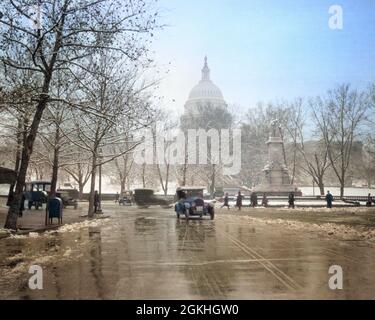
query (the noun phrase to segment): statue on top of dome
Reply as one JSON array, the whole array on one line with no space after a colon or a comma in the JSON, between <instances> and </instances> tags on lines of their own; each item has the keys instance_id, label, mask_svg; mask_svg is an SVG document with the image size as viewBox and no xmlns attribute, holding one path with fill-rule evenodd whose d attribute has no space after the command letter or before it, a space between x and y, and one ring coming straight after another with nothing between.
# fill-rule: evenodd
<instances>
[{"instance_id":1,"label":"statue on top of dome","mask_svg":"<svg viewBox=\"0 0 375 320\"><path fill-rule=\"evenodd\" d=\"M204 61L204 66L202 70L202 81L209 81L210 79L210 70L208 66L207 57L208 56L205 56Z\"/></svg>"}]
</instances>

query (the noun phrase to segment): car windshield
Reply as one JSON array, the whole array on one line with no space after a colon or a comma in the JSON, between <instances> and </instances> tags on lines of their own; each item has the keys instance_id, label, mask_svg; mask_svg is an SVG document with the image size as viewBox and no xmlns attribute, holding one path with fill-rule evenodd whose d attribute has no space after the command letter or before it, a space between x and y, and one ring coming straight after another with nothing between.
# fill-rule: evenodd
<instances>
[{"instance_id":1,"label":"car windshield","mask_svg":"<svg viewBox=\"0 0 375 320\"><path fill-rule=\"evenodd\" d=\"M203 190L201 189L190 189L186 190L182 189L183 192L185 192L187 198L194 197L199 197L203 198Z\"/></svg>"}]
</instances>

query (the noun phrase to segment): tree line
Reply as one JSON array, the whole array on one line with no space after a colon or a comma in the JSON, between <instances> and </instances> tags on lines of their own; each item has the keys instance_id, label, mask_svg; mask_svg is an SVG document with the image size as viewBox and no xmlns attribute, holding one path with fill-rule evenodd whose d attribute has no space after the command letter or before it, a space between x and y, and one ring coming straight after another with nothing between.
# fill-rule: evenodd
<instances>
[{"instance_id":1,"label":"tree line","mask_svg":"<svg viewBox=\"0 0 375 320\"><path fill-rule=\"evenodd\" d=\"M93 216L93 200L97 167L131 151L136 143L131 138L132 131L148 124L154 109L151 103L149 90L154 84L146 81L145 73L153 66L148 53L154 30L160 27L157 22L158 14L154 1L142 0L123 1L117 0L73 0L51 1L5 0L0 3L0 58L1 62L0 83L1 138L15 142L14 159L14 168L17 172L16 184L11 187L12 199L5 226L16 230L18 213L28 172L32 167L40 169L40 164L52 167L52 181L51 196L55 195L58 175L61 167L82 186L91 178L89 216Z\"/></svg>"}]
</instances>

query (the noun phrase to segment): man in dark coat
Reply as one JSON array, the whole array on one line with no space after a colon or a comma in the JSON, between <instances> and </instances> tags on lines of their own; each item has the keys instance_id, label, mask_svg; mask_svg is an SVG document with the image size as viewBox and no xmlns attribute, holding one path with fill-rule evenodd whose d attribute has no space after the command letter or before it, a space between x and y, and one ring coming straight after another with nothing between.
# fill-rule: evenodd
<instances>
[{"instance_id":1,"label":"man in dark coat","mask_svg":"<svg viewBox=\"0 0 375 320\"><path fill-rule=\"evenodd\" d=\"M268 207L268 199L266 194L264 192L262 200L262 206L264 207Z\"/></svg>"},{"instance_id":2,"label":"man in dark coat","mask_svg":"<svg viewBox=\"0 0 375 320\"><path fill-rule=\"evenodd\" d=\"M257 194L254 192L252 192L251 195L251 204L253 208L257 206L258 205Z\"/></svg>"},{"instance_id":3,"label":"man in dark coat","mask_svg":"<svg viewBox=\"0 0 375 320\"><path fill-rule=\"evenodd\" d=\"M289 195L289 201L288 199L289 207L290 208L294 209L295 207L295 197L293 192L292 191Z\"/></svg>"},{"instance_id":4,"label":"man in dark coat","mask_svg":"<svg viewBox=\"0 0 375 320\"><path fill-rule=\"evenodd\" d=\"M100 207L100 197L98 191L95 191L94 198L94 211L96 214L98 210Z\"/></svg>"},{"instance_id":5,"label":"man in dark coat","mask_svg":"<svg viewBox=\"0 0 375 320\"><path fill-rule=\"evenodd\" d=\"M327 191L326 200L327 204L327 208L332 208L332 203L334 199L331 193L329 192L331 191Z\"/></svg>"},{"instance_id":6,"label":"man in dark coat","mask_svg":"<svg viewBox=\"0 0 375 320\"><path fill-rule=\"evenodd\" d=\"M236 202L236 206L238 207L239 211L241 211L242 205L242 201L243 197L242 196L241 191L239 191L238 194Z\"/></svg>"},{"instance_id":7,"label":"man in dark coat","mask_svg":"<svg viewBox=\"0 0 375 320\"><path fill-rule=\"evenodd\" d=\"M369 193L368 196L366 204L367 207L371 207L372 205L372 200L371 193Z\"/></svg>"},{"instance_id":8,"label":"man in dark coat","mask_svg":"<svg viewBox=\"0 0 375 320\"><path fill-rule=\"evenodd\" d=\"M229 211L230 208L229 203L229 198L228 193L226 193L224 198L224 202L221 208L226 207L227 207Z\"/></svg>"}]
</instances>

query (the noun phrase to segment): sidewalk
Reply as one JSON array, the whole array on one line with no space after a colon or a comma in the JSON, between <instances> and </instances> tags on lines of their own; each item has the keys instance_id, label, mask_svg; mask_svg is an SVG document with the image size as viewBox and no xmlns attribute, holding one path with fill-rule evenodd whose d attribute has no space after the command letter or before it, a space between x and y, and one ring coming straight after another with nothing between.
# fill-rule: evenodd
<instances>
[{"instance_id":1,"label":"sidewalk","mask_svg":"<svg viewBox=\"0 0 375 320\"><path fill-rule=\"evenodd\" d=\"M18 217L18 223L19 233L23 233L33 231L37 231L41 232L50 229L59 227L57 219L53 219L53 225L45 226L45 209L41 209L37 210L34 209L30 210L26 209L23 213L23 217ZM74 207L69 207L63 210L63 224L68 224L85 221L88 217L81 217L87 215L88 203L80 202L77 209L72 208ZM5 204L4 199L0 199L0 229L4 227L8 210L8 208Z\"/></svg>"}]
</instances>

